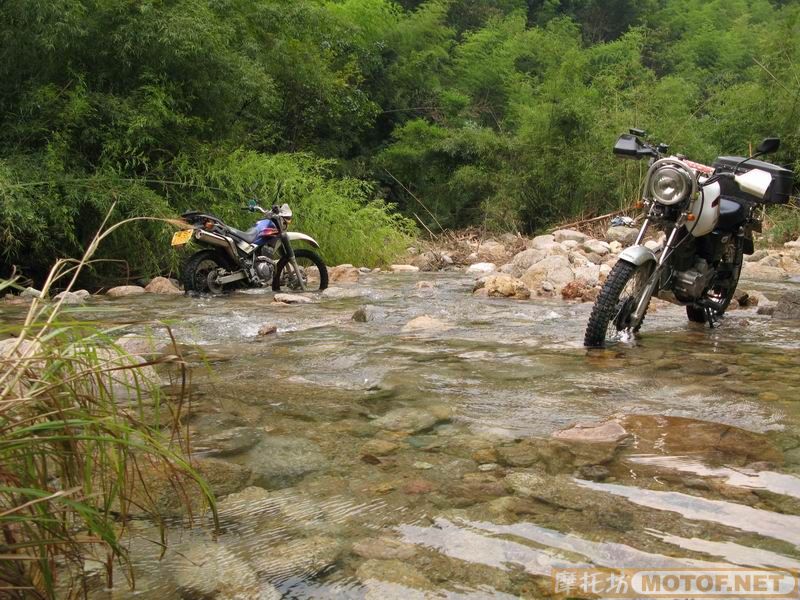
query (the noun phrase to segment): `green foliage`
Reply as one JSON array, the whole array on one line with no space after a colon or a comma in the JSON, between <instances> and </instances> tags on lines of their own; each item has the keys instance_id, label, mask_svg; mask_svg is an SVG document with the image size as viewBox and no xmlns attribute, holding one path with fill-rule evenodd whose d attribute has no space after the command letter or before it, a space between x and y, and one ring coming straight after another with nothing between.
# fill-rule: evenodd
<instances>
[{"instance_id":1,"label":"green foliage","mask_svg":"<svg viewBox=\"0 0 800 600\"><path fill-rule=\"evenodd\" d=\"M433 229L475 224L532 231L559 220L626 206L636 197L641 165L615 161L609 151L616 136L630 126L643 127L678 152L709 163L719 154L742 154L766 134L783 137L783 150L774 160L800 166L800 6L766 0L402 0L176 0L171 2L115 0L7 0L0 5L0 248L5 265L18 264L29 274L42 274L55 257L79 254L113 200L120 218L136 215L173 216L185 208L210 209L233 218L248 182L258 180L270 189L283 178L301 227L324 240L328 260L378 264L407 242L408 222L394 215L397 210ZM104 258L127 261L131 274L144 275L173 268L176 257L165 250L167 231L162 225L144 224L105 247ZM123 276L127 271L107 264L96 277Z\"/></svg>"}]
</instances>

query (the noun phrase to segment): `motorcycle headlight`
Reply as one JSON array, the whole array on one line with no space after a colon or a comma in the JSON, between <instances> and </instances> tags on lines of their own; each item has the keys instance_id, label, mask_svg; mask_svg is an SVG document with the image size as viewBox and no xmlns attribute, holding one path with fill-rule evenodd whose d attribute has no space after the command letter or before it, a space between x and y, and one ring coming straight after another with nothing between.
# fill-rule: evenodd
<instances>
[{"instance_id":1,"label":"motorcycle headlight","mask_svg":"<svg viewBox=\"0 0 800 600\"><path fill-rule=\"evenodd\" d=\"M688 174L682 170L673 166L665 165L654 172L650 181L650 195L657 202L666 205L673 205L683 200L689 195L692 185Z\"/></svg>"}]
</instances>

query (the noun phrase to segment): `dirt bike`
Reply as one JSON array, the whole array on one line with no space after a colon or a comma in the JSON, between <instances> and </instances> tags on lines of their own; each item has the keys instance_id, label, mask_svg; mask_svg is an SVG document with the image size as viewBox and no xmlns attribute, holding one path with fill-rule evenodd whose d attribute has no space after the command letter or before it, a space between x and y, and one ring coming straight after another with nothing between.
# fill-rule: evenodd
<instances>
[{"instance_id":1,"label":"dirt bike","mask_svg":"<svg viewBox=\"0 0 800 600\"><path fill-rule=\"evenodd\" d=\"M182 281L186 292L219 294L236 287L265 287L271 285L273 290L308 291L322 291L328 286L328 272L323 260L316 252L306 249L294 249L293 242L303 241L318 249L319 243L309 235L286 230L294 215L286 203L266 211L253 200L242 209L263 215L248 231L241 231L228 225L213 215L194 211L184 213L181 217L187 228L177 232L172 237L172 246L180 247L191 241L205 248L187 257L182 270Z\"/></svg>"},{"instance_id":2,"label":"dirt bike","mask_svg":"<svg viewBox=\"0 0 800 600\"><path fill-rule=\"evenodd\" d=\"M709 166L694 162L681 155L669 155L665 144L652 145L646 141L645 132L631 128L630 133L621 135L614 148L614 154L624 158L649 160L649 167L643 183L644 220L634 244L623 251L608 277L593 307L585 333L584 346L600 347L632 336L640 330L652 296L685 306L689 321L714 325L724 314L734 296L745 255L754 253L753 232L761 232L761 225L753 211L760 203L783 204L788 202L793 182L792 171L754 158L777 151L781 142L776 137L763 140L753 155L748 157L720 156ZM666 242L654 251L642 244L649 227L657 227L666 234Z\"/></svg>"}]
</instances>

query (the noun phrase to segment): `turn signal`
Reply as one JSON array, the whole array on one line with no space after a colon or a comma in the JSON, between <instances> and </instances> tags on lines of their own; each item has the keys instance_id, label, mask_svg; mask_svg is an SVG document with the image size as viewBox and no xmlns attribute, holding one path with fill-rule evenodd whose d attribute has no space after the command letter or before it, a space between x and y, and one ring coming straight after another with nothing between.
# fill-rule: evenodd
<instances>
[{"instance_id":1,"label":"turn signal","mask_svg":"<svg viewBox=\"0 0 800 600\"><path fill-rule=\"evenodd\" d=\"M687 221L692 222L696 220L696 216L693 214L688 214L687 217Z\"/></svg>"}]
</instances>

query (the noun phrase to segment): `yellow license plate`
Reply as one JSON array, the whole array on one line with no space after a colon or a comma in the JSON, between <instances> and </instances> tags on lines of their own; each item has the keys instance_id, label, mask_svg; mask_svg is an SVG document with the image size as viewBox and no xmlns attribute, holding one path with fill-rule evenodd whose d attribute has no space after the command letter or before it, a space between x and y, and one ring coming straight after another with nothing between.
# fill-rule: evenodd
<instances>
[{"instance_id":1,"label":"yellow license plate","mask_svg":"<svg viewBox=\"0 0 800 600\"><path fill-rule=\"evenodd\" d=\"M193 229L188 229L175 232L172 238L171 243L172 246L178 246L186 244L191 238L193 233Z\"/></svg>"}]
</instances>

